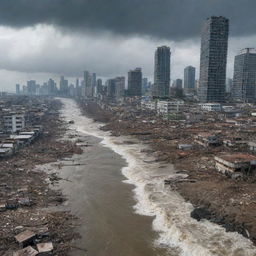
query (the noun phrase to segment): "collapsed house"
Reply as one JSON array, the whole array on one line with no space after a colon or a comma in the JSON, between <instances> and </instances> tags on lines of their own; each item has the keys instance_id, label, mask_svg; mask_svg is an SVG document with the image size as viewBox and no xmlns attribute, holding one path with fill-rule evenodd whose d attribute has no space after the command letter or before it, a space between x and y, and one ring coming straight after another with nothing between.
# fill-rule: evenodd
<instances>
[{"instance_id":1,"label":"collapsed house","mask_svg":"<svg viewBox=\"0 0 256 256\"><path fill-rule=\"evenodd\" d=\"M218 135L206 132L203 132L196 135L195 136L195 141L196 143L206 147L211 146L218 146L222 144L222 142Z\"/></svg>"},{"instance_id":2,"label":"collapsed house","mask_svg":"<svg viewBox=\"0 0 256 256\"><path fill-rule=\"evenodd\" d=\"M215 156L215 164L218 171L224 174L231 175L234 173L248 174L252 174L255 171L256 167L256 156L248 154L240 153L236 153L232 154L224 154L220 156Z\"/></svg>"}]
</instances>

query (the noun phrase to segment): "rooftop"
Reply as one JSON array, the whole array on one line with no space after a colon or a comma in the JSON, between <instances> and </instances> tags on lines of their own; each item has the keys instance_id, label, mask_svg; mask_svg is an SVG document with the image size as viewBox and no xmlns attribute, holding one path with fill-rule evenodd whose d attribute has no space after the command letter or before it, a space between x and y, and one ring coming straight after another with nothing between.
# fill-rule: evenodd
<instances>
[{"instance_id":1,"label":"rooftop","mask_svg":"<svg viewBox=\"0 0 256 256\"><path fill-rule=\"evenodd\" d=\"M256 161L256 156L248 154L240 153L237 153L233 154L226 154L218 156L216 157L222 159L228 162L236 163L241 162L247 162Z\"/></svg>"}]
</instances>

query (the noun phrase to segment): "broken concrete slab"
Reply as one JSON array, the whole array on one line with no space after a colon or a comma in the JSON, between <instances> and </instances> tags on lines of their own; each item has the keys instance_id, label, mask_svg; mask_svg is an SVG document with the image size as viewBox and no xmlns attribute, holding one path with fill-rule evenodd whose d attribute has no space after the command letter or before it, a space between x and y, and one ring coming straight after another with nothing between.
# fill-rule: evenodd
<instances>
[{"instance_id":1,"label":"broken concrete slab","mask_svg":"<svg viewBox=\"0 0 256 256\"><path fill-rule=\"evenodd\" d=\"M33 242L34 238L35 240L36 235L33 231L27 230L23 232L22 232L15 236L16 241L20 244L19 245L24 247L24 246L28 245Z\"/></svg>"},{"instance_id":2,"label":"broken concrete slab","mask_svg":"<svg viewBox=\"0 0 256 256\"><path fill-rule=\"evenodd\" d=\"M38 251L34 249L30 246L27 247L21 250L14 252L13 256L34 256L38 255Z\"/></svg>"},{"instance_id":3,"label":"broken concrete slab","mask_svg":"<svg viewBox=\"0 0 256 256\"><path fill-rule=\"evenodd\" d=\"M39 253L39 255L51 255L51 254L53 250L53 246L52 242L48 242L46 243L41 243L37 244L37 249Z\"/></svg>"}]
</instances>

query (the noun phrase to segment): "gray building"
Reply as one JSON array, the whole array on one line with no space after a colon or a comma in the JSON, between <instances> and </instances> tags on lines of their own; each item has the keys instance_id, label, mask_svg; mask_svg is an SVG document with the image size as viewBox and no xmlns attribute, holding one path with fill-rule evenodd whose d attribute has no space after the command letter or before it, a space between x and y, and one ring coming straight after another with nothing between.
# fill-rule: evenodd
<instances>
[{"instance_id":1,"label":"gray building","mask_svg":"<svg viewBox=\"0 0 256 256\"><path fill-rule=\"evenodd\" d=\"M152 92L152 96L156 98L167 98L169 97L170 79L170 59L171 55L170 48L166 46L161 46L163 47L158 47L155 52L154 76L154 84Z\"/></svg>"},{"instance_id":2,"label":"gray building","mask_svg":"<svg viewBox=\"0 0 256 256\"><path fill-rule=\"evenodd\" d=\"M34 80L30 80L28 81L27 82L27 91L29 95L36 95L36 81Z\"/></svg>"},{"instance_id":3,"label":"gray building","mask_svg":"<svg viewBox=\"0 0 256 256\"><path fill-rule=\"evenodd\" d=\"M68 96L69 92L69 89L68 80L65 79L64 76L61 76L60 81L60 85L59 83L60 87L60 95L63 96Z\"/></svg>"},{"instance_id":4,"label":"gray building","mask_svg":"<svg viewBox=\"0 0 256 256\"><path fill-rule=\"evenodd\" d=\"M145 95L149 88L148 87L148 78L143 78L142 81L142 95Z\"/></svg>"},{"instance_id":5,"label":"gray building","mask_svg":"<svg viewBox=\"0 0 256 256\"><path fill-rule=\"evenodd\" d=\"M195 67L191 66L187 66L184 70L184 91L187 93L194 92L195 90L195 69L196 71Z\"/></svg>"},{"instance_id":6,"label":"gray building","mask_svg":"<svg viewBox=\"0 0 256 256\"><path fill-rule=\"evenodd\" d=\"M114 79L109 79L106 81L107 93L107 97L109 101L114 101L116 96L116 80Z\"/></svg>"},{"instance_id":7,"label":"gray building","mask_svg":"<svg viewBox=\"0 0 256 256\"><path fill-rule=\"evenodd\" d=\"M202 29L201 44L200 69L199 92L199 97L200 101L205 102L224 102L225 98L226 69L227 57L228 42L229 26L229 20L224 17L216 17L212 17L207 19Z\"/></svg>"},{"instance_id":8,"label":"gray building","mask_svg":"<svg viewBox=\"0 0 256 256\"><path fill-rule=\"evenodd\" d=\"M103 92L103 86L102 79L97 79L97 94L98 96L102 94Z\"/></svg>"},{"instance_id":9,"label":"gray building","mask_svg":"<svg viewBox=\"0 0 256 256\"><path fill-rule=\"evenodd\" d=\"M56 93L57 89L56 84L54 80L50 78L48 81L47 85L48 89L48 93L46 94L51 95L56 95Z\"/></svg>"},{"instance_id":10,"label":"gray building","mask_svg":"<svg viewBox=\"0 0 256 256\"><path fill-rule=\"evenodd\" d=\"M125 91L125 77L116 77L115 80L116 92L115 97L116 95L116 100L118 101L122 99L124 97Z\"/></svg>"},{"instance_id":11,"label":"gray building","mask_svg":"<svg viewBox=\"0 0 256 256\"><path fill-rule=\"evenodd\" d=\"M137 96L142 96L142 72L141 68L137 68L134 70L130 70L128 73L128 96L132 97Z\"/></svg>"},{"instance_id":12,"label":"gray building","mask_svg":"<svg viewBox=\"0 0 256 256\"><path fill-rule=\"evenodd\" d=\"M230 95L233 85L233 79L229 78L227 78L226 81L226 93L229 93Z\"/></svg>"},{"instance_id":13,"label":"gray building","mask_svg":"<svg viewBox=\"0 0 256 256\"><path fill-rule=\"evenodd\" d=\"M81 93L85 95L82 95L90 98L94 95L93 94L92 77L92 76L88 71L84 71L84 85L82 89L83 93Z\"/></svg>"},{"instance_id":14,"label":"gray building","mask_svg":"<svg viewBox=\"0 0 256 256\"><path fill-rule=\"evenodd\" d=\"M173 87L180 89L182 89L182 79L176 79L173 83Z\"/></svg>"},{"instance_id":15,"label":"gray building","mask_svg":"<svg viewBox=\"0 0 256 256\"><path fill-rule=\"evenodd\" d=\"M240 100L244 102L255 102L256 98L256 50L251 48L246 48L241 51L240 54L235 57L234 68L233 86L232 91L232 95L233 99L238 100Z\"/></svg>"},{"instance_id":16,"label":"gray building","mask_svg":"<svg viewBox=\"0 0 256 256\"><path fill-rule=\"evenodd\" d=\"M16 84L16 94L19 95L20 93L20 84Z\"/></svg>"}]
</instances>

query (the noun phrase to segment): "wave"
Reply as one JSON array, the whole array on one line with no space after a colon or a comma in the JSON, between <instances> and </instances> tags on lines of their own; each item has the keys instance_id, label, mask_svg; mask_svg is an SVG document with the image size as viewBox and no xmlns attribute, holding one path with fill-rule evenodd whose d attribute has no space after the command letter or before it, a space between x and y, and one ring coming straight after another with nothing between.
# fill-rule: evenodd
<instances>
[{"instance_id":1,"label":"wave","mask_svg":"<svg viewBox=\"0 0 256 256\"><path fill-rule=\"evenodd\" d=\"M158 163L152 162L152 158L141 152L146 146L138 142L135 144L125 144L125 141L132 139L124 136L117 137L113 137L109 134L100 130L100 124L95 123L90 119L81 115L80 111L75 102L67 99L63 99L64 106L63 115L70 119L75 119L75 124L70 126L75 130L101 139L102 145L111 149L126 160L127 166L122 168L122 173L126 179L124 182L135 185L134 196L137 203L134 207L135 213L148 216L154 216L152 228L159 233L159 237L155 242L155 246L169 248L170 255L195 256L256 256L256 249L252 242L236 232L226 232L225 229L218 225L205 220L198 222L190 217L193 206L187 202L176 192L171 190L169 186L164 186L163 180L177 175L171 165L162 166Z\"/></svg>"}]
</instances>

